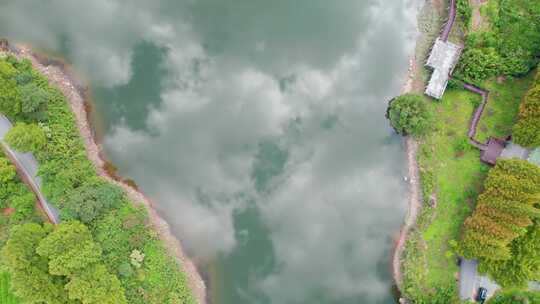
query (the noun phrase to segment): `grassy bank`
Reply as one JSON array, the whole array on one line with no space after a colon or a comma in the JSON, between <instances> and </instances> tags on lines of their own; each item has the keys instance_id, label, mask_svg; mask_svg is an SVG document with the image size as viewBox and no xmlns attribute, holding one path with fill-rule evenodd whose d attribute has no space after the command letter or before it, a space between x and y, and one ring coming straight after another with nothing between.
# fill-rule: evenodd
<instances>
[{"instance_id":1,"label":"grassy bank","mask_svg":"<svg viewBox=\"0 0 540 304\"><path fill-rule=\"evenodd\" d=\"M441 101L436 101L426 98L426 102L433 112L434 117L431 132L419 139L419 151L417 156L422 185L423 207L406 245L403 260L404 277L403 291L415 303L458 303L457 294L457 281L459 270L455 251L461 232L461 227L466 217L470 215L475 206L477 197L481 190L489 168L480 162L480 153L468 143L467 132L472 114L481 101L479 96L456 86L450 86ZM534 71L520 77L491 77L476 84L490 91L489 101L478 127L476 138L480 141L485 141L491 136L503 138L511 134L512 128L516 122L520 103L533 78ZM453 29L450 41L463 44L467 32L471 30L469 19L458 16L457 22ZM482 23L478 30L489 29L489 10L483 9ZM432 71L421 69L425 83Z\"/></svg>"},{"instance_id":2,"label":"grassy bank","mask_svg":"<svg viewBox=\"0 0 540 304\"><path fill-rule=\"evenodd\" d=\"M420 140L418 159L420 169L424 207L418 219L416 229L412 232L406 248L403 266L405 270L404 277L404 290L413 299L419 299L428 303L432 297L444 290L456 296L456 281L458 274L457 258L454 251L456 242L459 238L462 223L474 208L476 198L480 191L489 167L479 161L480 152L468 143L467 132L471 116L478 103L479 96L463 89L456 88L447 90L441 101L426 100L435 115L432 132ZM484 139L489 135L503 137L509 136L516 119L520 98L527 89L532 79L530 75L524 78L509 80L499 83L495 80L485 81L485 87L491 90L491 99L481 123L482 129L478 137Z\"/></svg>"}]
</instances>

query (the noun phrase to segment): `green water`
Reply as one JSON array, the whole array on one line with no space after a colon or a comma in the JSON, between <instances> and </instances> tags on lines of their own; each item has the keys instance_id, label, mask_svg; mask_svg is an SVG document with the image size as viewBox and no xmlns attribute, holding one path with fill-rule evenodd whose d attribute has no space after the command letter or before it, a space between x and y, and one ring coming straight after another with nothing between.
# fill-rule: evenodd
<instances>
[{"instance_id":1,"label":"green water","mask_svg":"<svg viewBox=\"0 0 540 304\"><path fill-rule=\"evenodd\" d=\"M19 1L0 4L0 34L64 56L91 82L96 113L103 125L105 150L122 174L133 179L155 202L159 212L169 223L190 254L202 265L209 282L212 303L224 304L261 303L393 303L389 260L393 243L406 211L405 161L401 139L392 133L384 117L386 101L399 92L407 67L407 58L412 52L417 1L395 0L291 0L77 1Z\"/></svg>"}]
</instances>

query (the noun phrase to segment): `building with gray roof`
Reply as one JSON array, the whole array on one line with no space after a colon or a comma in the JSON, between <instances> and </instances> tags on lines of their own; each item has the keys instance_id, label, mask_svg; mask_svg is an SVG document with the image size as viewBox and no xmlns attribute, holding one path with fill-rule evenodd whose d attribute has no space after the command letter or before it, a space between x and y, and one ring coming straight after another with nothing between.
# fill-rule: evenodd
<instances>
[{"instance_id":1,"label":"building with gray roof","mask_svg":"<svg viewBox=\"0 0 540 304\"><path fill-rule=\"evenodd\" d=\"M461 47L455 44L437 38L431 52L425 65L433 69L432 75L425 92L428 96L438 99L442 98L443 95L448 83L451 74L459 58L461 51Z\"/></svg>"}]
</instances>

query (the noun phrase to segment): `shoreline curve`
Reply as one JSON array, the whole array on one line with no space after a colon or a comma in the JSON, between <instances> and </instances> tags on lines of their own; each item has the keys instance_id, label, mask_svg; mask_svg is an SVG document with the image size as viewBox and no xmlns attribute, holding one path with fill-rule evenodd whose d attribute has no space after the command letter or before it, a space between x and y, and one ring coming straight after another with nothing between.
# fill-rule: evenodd
<instances>
[{"instance_id":1,"label":"shoreline curve","mask_svg":"<svg viewBox=\"0 0 540 304\"><path fill-rule=\"evenodd\" d=\"M177 259L181 266L181 270L185 273L188 285L196 301L201 304L208 304L207 289L206 285L195 263L185 253L180 242L172 233L169 225L157 212L152 201L140 190L135 189L123 181L119 181L105 171L106 158L101 145L97 144L89 119L89 114L85 106L86 100L81 92L83 87L71 71L66 69L66 64L61 61L50 60L45 56L36 53L27 45L23 44L9 45L8 52L16 57L30 59L34 68L48 78L50 84L56 87L64 94L74 115L78 130L84 144L88 159L93 163L99 176L122 188L130 200L135 204L143 204L148 212L150 223L162 241L168 253ZM49 64L44 64L45 59Z\"/></svg>"}]
</instances>

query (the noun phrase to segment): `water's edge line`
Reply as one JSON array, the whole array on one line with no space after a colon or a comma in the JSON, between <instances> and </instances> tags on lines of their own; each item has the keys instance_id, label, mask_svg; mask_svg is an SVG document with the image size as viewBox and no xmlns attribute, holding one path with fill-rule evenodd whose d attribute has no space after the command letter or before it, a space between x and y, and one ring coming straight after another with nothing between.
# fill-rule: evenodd
<instances>
[{"instance_id":1,"label":"water's edge line","mask_svg":"<svg viewBox=\"0 0 540 304\"><path fill-rule=\"evenodd\" d=\"M207 303L207 290L206 285L195 264L185 253L180 242L172 233L169 225L158 213L153 206L153 202L139 190L135 189L123 182L116 180L105 171L104 167L106 163L102 146L97 144L90 124L88 120L89 114L84 106L85 101L74 83L74 75L68 72L61 66L50 65L46 66L41 63L38 59L38 54L34 53L30 47L19 43L15 48L18 52L8 51L12 55L21 58L26 58L30 60L34 68L47 77L49 83L57 87L65 96L75 117L76 123L84 144L88 159L92 162L100 176L122 188L131 201L137 204L142 203L146 208L148 212L150 222L164 244L169 254L175 257L180 262L182 270L185 274L192 293L197 302L201 304ZM41 53L39 57L42 58Z\"/></svg>"}]
</instances>

